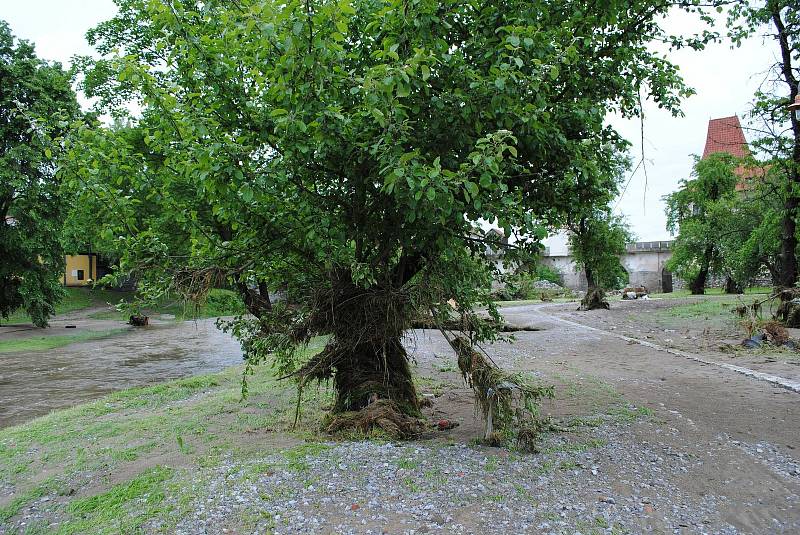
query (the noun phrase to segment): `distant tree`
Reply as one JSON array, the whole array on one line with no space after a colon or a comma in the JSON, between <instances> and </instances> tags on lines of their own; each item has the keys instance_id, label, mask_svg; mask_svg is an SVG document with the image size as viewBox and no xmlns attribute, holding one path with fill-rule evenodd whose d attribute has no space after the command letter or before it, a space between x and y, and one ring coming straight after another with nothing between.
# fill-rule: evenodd
<instances>
[{"instance_id":1,"label":"distant tree","mask_svg":"<svg viewBox=\"0 0 800 535\"><path fill-rule=\"evenodd\" d=\"M724 201L734 202L736 194L735 187L739 179L736 173L738 162L733 156L723 153L718 153L696 161L693 172L693 179L681 181L681 188L665 197L668 230L677 235L673 245L672 256L665 266L679 277L689 282L691 294L703 295L709 274L720 273L723 265L719 241L720 219L725 220Z\"/></svg>"},{"instance_id":2,"label":"distant tree","mask_svg":"<svg viewBox=\"0 0 800 535\"><path fill-rule=\"evenodd\" d=\"M571 230L569 241L570 250L576 265L583 269L585 273L588 287L590 291L597 288L608 289L619 289L628 282L628 273L622 265L620 258L626 251L626 245L632 241L632 237L628 227L623 218L619 216L614 216L605 211L599 211L592 216L581 218Z\"/></svg>"},{"instance_id":3,"label":"distant tree","mask_svg":"<svg viewBox=\"0 0 800 535\"><path fill-rule=\"evenodd\" d=\"M775 175L784 177L780 186L784 206L780 211L780 254L776 272L776 282L783 287L794 287L798 279L798 211L800 207L800 120L785 107L797 97L800 80L800 4L795 0L738 0L731 3L728 21L728 34L737 47L747 38L756 34L762 34L773 49L775 61L769 68L770 75L763 76L764 82L756 93L751 116L760 123L759 136L752 145L769 156L769 165Z\"/></svg>"},{"instance_id":4,"label":"distant tree","mask_svg":"<svg viewBox=\"0 0 800 535\"><path fill-rule=\"evenodd\" d=\"M64 204L56 177L56 159L60 151L59 138L72 120L78 116L79 108L70 83L70 76L57 64L50 64L36 57L34 47L28 42L15 39L7 23L0 20L0 317L6 318L17 309L25 310L37 326L44 327L54 311L54 305L62 296L61 278L64 272L64 257L59 236L64 215Z\"/></svg>"},{"instance_id":5,"label":"distant tree","mask_svg":"<svg viewBox=\"0 0 800 535\"><path fill-rule=\"evenodd\" d=\"M111 128L85 129L72 147L69 174L73 187L115 202L99 212L113 219L113 233L125 243L122 265L156 287L178 290L198 299L212 282L227 281L241 292L253 316L233 323L251 366L268 360L301 382L331 379L336 392L334 413L368 410L375 399L392 400L403 415L418 414L418 400L401 336L419 313L432 314L441 325L453 311L447 301L455 302L472 341L492 339L497 333L473 312L482 304L497 318L489 291L495 265L487 251L504 246L504 259L526 258L537 250L541 227L561 222L572 209L577 184L590 191L608 190L604 175L594 169L625 144L604 122L610 110L629 117L638 113L642 91L675 114L682 96L689 94L671 63L652 52L647 43L669 38L658 24L671 3L646 1L598 3L588 10L584 2L494 2L361 0L312 2L119 0L119 15L88 34L105 58L84 64L85 88L109 112L121 114L120 102L136 98L144 111L136 122L147 148L138 147ZM481 221L491 221L518 238L506 246L492 242L478 230ZM324 351L306 363L295 350L317 335L330 336ZM294 306L271 303L268 291L280 287ZM149 201L160 208L142 218L139 208ZM151 153L164 155L159 162L148 161ZM184 233L186 244L173 240Z\"/></svg>"}]
</instances>

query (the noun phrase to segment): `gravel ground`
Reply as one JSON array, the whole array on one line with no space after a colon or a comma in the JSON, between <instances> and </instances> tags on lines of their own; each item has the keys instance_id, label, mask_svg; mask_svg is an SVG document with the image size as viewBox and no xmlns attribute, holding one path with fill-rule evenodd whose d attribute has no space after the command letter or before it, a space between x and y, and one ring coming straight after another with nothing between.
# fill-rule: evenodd
<instances>
[{"instance_id":1,"label":"gravel ground","mask_svg":"<svg viewBox=\"0 0 800 535\"><path fill-rule=\"evenodd\" d=\"M197 477L207 491L190 506L194 513L178 525L180 534L227 532L324 533L634 533L645 531L684 533L739 533L733 526L720 519L718 505L725 497L684 492L670 475L683 474L690 479L703 462L698 456L659 442L631 444L624 427L608 425L592 430L590 442L570 445L556 435L546 441L543 454L518 455L502 450L458 444L380 444L372 442L333 443L302 458L279 453L244 463L229 461ZM773 532L794 532L800 525L774 519ZM653 423L640 421L637 426L653 427Z\"/></svg>"}]
</instances>

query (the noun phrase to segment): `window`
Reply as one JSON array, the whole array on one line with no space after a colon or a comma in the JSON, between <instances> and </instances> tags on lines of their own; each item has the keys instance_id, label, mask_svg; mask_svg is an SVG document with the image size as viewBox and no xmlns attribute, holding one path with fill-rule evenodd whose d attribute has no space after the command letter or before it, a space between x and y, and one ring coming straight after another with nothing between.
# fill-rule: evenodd
<instances>
[{"instance_id":1,"label":"window","mask_svg":"<svg viewBox=\"0 0 800 535\"><path fill-rule=\"evenodd\" d=\"M77 270L77 280L81 280L80 281L84 280L84 270Z\"/></svg>"}]
</instances>

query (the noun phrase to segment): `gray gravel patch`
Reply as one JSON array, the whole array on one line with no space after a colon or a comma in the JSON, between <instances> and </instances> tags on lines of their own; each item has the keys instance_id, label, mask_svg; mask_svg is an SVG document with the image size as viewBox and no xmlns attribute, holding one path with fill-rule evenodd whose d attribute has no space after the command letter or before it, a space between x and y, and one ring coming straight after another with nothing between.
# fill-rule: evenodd
<instances>
[{"instance_id":1,"label":"gray gravel patch","mask_svg":"<svg viewBox=\"0 0 800 535\"><path fill-rule=\"evenodd\" d=\"M627 444L621 431L608 426L593 430L590 442L568 444L559 436L549 437L543 454L519 455L490 448L425 443L381 444L370 442L329 443L304 456L302 448L243 462L228 459L204 478L205 496L192 503L194 514L178 523L178 533L218 533L236 527L237 532L318 533L615 533L650 531L685 533L737 533L736 528L719 519L717 495L689 495L671 481L669 474L684 473L690 477L700 458L659 444Z\"/></svg>"}]
</instances>

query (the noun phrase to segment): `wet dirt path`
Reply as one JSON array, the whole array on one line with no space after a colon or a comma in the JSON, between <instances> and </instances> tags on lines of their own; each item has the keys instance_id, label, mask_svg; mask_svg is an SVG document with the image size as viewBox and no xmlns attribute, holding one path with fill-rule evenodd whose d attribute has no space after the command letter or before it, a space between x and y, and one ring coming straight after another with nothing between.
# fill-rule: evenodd
<instances>
[{"instance_id":1,"label":"wet dirt path","mask_svg":"<svg viewBox=\"0 0 800 535\"><path fill-rule=\"evenodd\" d=\"M504 314L511 323L543 327L543 331L517 333L517 344L492 347L499 350L502 365L546 373L572 372L598 378L612 385L628 399L653 409L660 424L654 428L635 425L631 428L633 444L661 444L697 457L701 462L692 476L669 474L680 481L680 487L699 496L714 495L722 497L721 518L746 532L767 533L773 519L782 519L800 531L800 449L800 394L722 368L693 361L574 324L567 324L551 316L552 311L540 304L502 309Z\"/></svg>"},{"instance_id":2,"label":"wet dirt path","mask_svg":"<svg viewBox=\"0 0 800 535\"><path fill-rule=\"evenodd\" d=\"M144 328L131 328L110 337L87 341L47 350L0 353L0 428L23 422L56 409L68 407L100 397L111 392L219 370L241 363L241 349L236 341L216 328L214 318L195 321L175 322L159 322ZM33 333L39 336L63 335L76 332L120 329L126 326L120 321L86 319L73 314L53 321L50 328L28 332L12 325L0 329L0 339L20 339ZM66 323L75 324L78 329L66 331L62 326Z\"/></svg>"}]
</instances>

